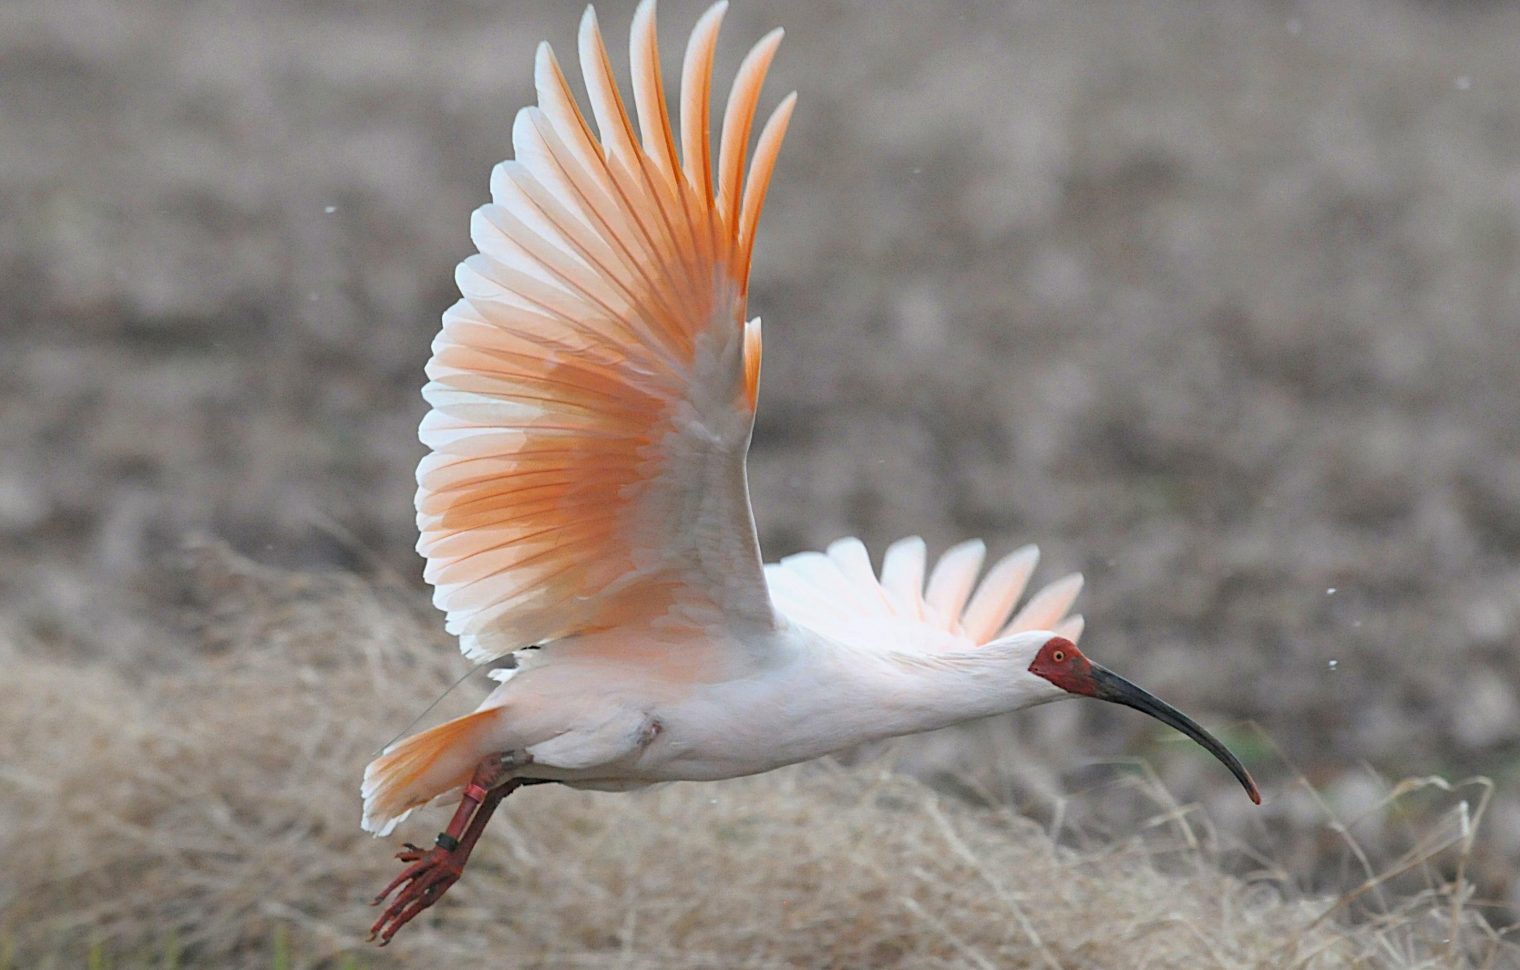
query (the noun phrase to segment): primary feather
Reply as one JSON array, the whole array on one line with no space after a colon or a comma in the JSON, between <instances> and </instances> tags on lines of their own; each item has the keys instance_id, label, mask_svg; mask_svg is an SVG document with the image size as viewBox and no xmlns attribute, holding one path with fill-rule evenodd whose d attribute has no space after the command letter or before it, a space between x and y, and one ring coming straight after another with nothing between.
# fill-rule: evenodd
<instances>
[{"instance_id":1,"label":"primary feather","mask_svg":"<svg viewBox=\"0 0 1520 970\"><path fill-rule=\"evenodd\" d=\"M841 643L869 650L905 653L948 653L969 649L1028 630L1049 630L1076 642L1084 625L1081 615L1067 615L1081 588L1082 576L1073 573L1040 590L1017 616L1010 617L1038 561L1038 548L1028 545L999 560L976 585L986 547L980 540L965 541L944 553L934 566L925 589L926 547L921 538L911 537L896 541L886 552L880 578L872 571L866 547L856 538L839 539L824 552L803 552L764 567L774 607L791 621Z\"/></svg>"},{"instance_id":2,"label":"primary feather","mask_svg":"<svg viewBox=\"0 0 1520 970\"><path fill-rule=\"evenodd\" d=\"M762 40L742 63L724 115L716 187L710 174L708 101L721 3L697 23L684 62L680 140L686 156L678 166L658 63L652 6L640 7L630 42L640 141L616 85L594 13L588 9L579 31L579 52L597 136L577 105L551 48L541 44L534 69L539 105L521 110L512 129L515 159L501 163L492 176L492 202L475 212L470 229L479 253L463 261L457 274L462 299L446 313L429 362L421 440L433 451L418 467L418 545L438 604L468 657L486 661L524 646L618 625L710 617L765 625L771 617L748 500L744 461L753 420L760 349L758 321L745 322L746 284L755 224L795 98L784 98L765 126L742 190L740 182L763 79L781 36L778 30Z\"/></svg>"}]
</instances>

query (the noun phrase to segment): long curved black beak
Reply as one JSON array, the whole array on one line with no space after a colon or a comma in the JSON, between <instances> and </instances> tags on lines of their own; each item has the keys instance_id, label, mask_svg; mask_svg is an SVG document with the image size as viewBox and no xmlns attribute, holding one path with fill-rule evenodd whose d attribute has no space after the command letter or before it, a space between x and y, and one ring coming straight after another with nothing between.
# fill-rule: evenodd
<instances>
[{"instance_id":1,"label":"long curved black beak","mask_svg":"<svg viewBox=\"0 0 1520 970\"><path fill-rule=\"evenodd\" d=\"M1226 766L1242 785L1253 802L1259 805L1262 800L1254 781L1239 760L1220 742L1190 718L1168 704L1124 678L1094 662L1090 672L1092 691L1089 696L1130 707L1147 714L1185 734L1213 755Z\"/></svg>"}]
</instances>

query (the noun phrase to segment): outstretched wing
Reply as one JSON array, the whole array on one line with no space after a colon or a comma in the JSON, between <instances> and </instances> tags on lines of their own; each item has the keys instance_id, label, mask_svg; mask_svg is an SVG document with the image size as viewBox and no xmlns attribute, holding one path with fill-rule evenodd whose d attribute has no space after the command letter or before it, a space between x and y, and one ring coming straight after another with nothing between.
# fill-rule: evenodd
<instances>
[{"instance_id":1,"label":"outstretched wing","mask_svg":"<svg viewBox=\"0 0 1520 970\"><path fill-rule=\"evenodd\" d=\"M745 322L747 278L757 219L796 95L783 99L760 133L746 179L746 156L760 90L782 32L768 34L742 61L724 113L716 176L711 163L708 107L717 34L725 4L714 6L695 25L681 77L680 154L664 100L651 0L633 17L631 56L638 134L619 93L592 9L580 23L579 52L597 134L592 133L548 44L538 47L535 78L539 104L519 111L512 130L515 159L498 164L491 181L492 202L475 212L470 230L480 253L463 261L456 276L463 298L445 313L429 364L421 438L432 451L418 466L417 511L427 578L467 657L486 661L523 646L632 622L773 622L748 500L745 469L760 363L760 321Z\"/></svg>"},{"instance_id":2,"label":"outstretched wing","mask_svg":"<svg viewBox=\"0 0 1520 970\"><path fill-rule=\"evenodd\" d=\"M1067 614L1082 586L1081 574L1069 574L1038 591L1015 615L1014 611L1038 562L1038 548L1027 545L996 562L977 585L985 554L985 544L975 539L950 548L936 563L925 585L926 549L923 540L915 536L895 542L885 553L880 578L873 572L867 550L858 539L848 538L831 543L826 553L805 552L766 566L766 577L776 609L793 622L836 640L870 649L899 652L949 652L962 650L1028 630L1049 629L1076 642L1083 630L1083 617Z\"/></svg>"}]
</instances>

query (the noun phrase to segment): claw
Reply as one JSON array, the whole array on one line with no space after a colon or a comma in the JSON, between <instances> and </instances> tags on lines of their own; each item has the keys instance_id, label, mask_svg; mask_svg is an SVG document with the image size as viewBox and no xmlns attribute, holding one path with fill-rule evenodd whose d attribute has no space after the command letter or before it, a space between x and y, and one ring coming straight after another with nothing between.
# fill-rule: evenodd
<instances>
[{"instance_id":1,"label":"claw","mask_svg":"<svg viewBox=\"0 0 1520 970\"><path fill-rule=\"evenodd\" d=\"M432 864L426 860L419 859L404 869L374 898L371 905L378 905L394 891L416 878Z\"/></svg>"},{"instance_id":2,"label":"claw","mask_svg":"<svg viewBox=\"0 0 1520 970\"><path fill-rule=\"evenodd\" d=\"M378 936L382 945L386 945L399 929L438 900L462 875L462 864L455 859L452 853L436 847L424 853L411 846L412 851L400 853L399 857L406 857L415 853L421 856L404 870L373 900L372 905L380 905L395 891L396 896L371 927L369 939L373 941Z\"/></svg>"},{"instance_id":3,"label":"claw","mask_svg":"<svg viewBox=\"0 0 1520 970\"><path fill-rule=\"evenodd\" d=\"M380 936L380 946L386 946L392 939L394 935L399 929L431 904L432 899L420 899L411 902L394 913L392 925L386 928ZM370 939L374 939L373 930ZM397 903L398 908L402 904ZM388 910L388 916L392 914Z\"/></svg>"}]
</instances>

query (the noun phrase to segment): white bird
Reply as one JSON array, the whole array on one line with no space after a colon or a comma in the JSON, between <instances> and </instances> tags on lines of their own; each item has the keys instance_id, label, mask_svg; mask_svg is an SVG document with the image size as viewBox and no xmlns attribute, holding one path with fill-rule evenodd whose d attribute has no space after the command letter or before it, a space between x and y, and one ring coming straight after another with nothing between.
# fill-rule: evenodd
<instances>
[{"instance_id":1,"label":"white bird","mask_svg":"<svg viewBox=\"0 0 1520 970\"><path fill-rule=\"evenodd\" d=\"M683 63L678 134L666 109L651 0L633 17L630 56L637 131L618 90L593 9L580 21L579 54L596 132L581 111L549 46L539 45L534 72L539 104L517 113L512 134L515 157L493 171L490 203L474 212L470 234L479 251L457 268L462 299L447 311L428 366L421 439L432 451L418 466L417 513L427 577L466 656L477 663L513 659L477 711L395 743L366 768L363 828L383 836L416 807L457 793L460 806L434 847L399 853L408 866L375 900L396 896L372 927L383 943L452 886L500 799L522 785L555 781L580 788L623 790L671 780L712 780L754 774L878 739L926 731L1080 694L1135 707L1184 732L1221 759L1258 802L1256 787L1238 760L1190 718L1084 657L1076 646L1084 621L1068 613L1082 582L1075 574L1045 587L1014 613L1038 558L1032 545L1003 558L977 583L985 552L980 540L954 546L928 570L924 542L906 538L887 549L878 576L861 541L849 539L763 567L749 501L745 467L760 376L761 326L746 317L747 278L760 210L796 98L789 94L767 120L745 166L759 92L783 32L768 33L743 59L723 114L716 169L710 157L709 104L716 39L725 4L714 5L694 26Z\"/></svg>"}]
</instances>

